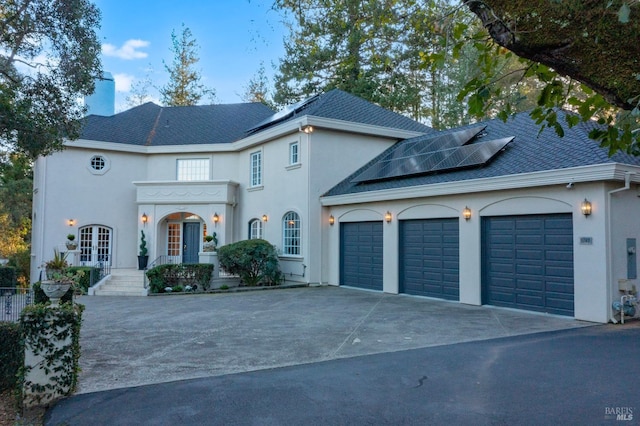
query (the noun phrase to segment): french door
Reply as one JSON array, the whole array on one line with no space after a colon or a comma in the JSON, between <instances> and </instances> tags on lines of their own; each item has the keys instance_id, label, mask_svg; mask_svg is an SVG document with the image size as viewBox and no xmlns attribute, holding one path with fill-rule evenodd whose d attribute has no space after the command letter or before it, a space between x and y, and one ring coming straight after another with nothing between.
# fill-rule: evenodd
<instances>
[{"instance_id":1,"label":"french door","mask_svg":"<svg viewBox=\"0 0 640 426\"><path fill-rule=\"evenodd\" d=\"M112 229L101 225L91 225L79 229L80 243L80 261L82 265L94 265L99 263L111 265L112 257Z\"/></svg>"}]
</instances>

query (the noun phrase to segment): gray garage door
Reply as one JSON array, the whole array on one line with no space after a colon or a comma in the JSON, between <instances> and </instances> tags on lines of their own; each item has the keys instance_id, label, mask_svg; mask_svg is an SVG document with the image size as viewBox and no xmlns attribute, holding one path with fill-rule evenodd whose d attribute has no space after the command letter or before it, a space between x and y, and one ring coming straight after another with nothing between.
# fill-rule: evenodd
<instances>
[{"instance_id":1,"label":"gray garage door","mask_svg":"<svg viewBox=\"0 0 640 426\"><path fill-rule=\"evenodd\" d=\"M340 223L341 240L340 269L340 281L341 285L382 291L383 287L383 233L382 222L374 222Z\"/></svg>"},{"instance_id":2,"label":"gray garage door","mask_svg":"<svg viewBox=\"0 0 640 426\"><path fill-rule=\"evenodd\" d=\"M415 295L419 295L454 300L459 300L459 222L458 218L448 219L408 220L400 222L400 292Z\"/></svg>"},{"instance_id":3,"label":"gray garage door","mask_svg":"<svg viewBox=\"0 0 640 426\"><path fill-rule=\"evenodd\" d=\"M483 303L500 306L572 316L574 312L573 247L572 217L569 213L554 215L536 215L483 218L482 226L483 252Z\"/></svg>"}]
</instances>

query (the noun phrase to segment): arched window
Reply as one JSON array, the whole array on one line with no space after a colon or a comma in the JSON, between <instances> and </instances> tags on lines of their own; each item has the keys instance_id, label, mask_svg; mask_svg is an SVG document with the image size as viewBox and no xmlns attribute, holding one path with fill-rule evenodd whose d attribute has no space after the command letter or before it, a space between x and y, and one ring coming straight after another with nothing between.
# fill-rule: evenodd
<instances>
[{"instance_id":1,"label":"arched window","mask_svg":"<svg viewBox=\"0 0 640 426\"><path fill-rule=\"evenodd\" d=\"M249 239L262 239L263 237L263 225L260 219L252 219L249 223Z\"/></svg>"},{"instance_id":2,"label":"arched window","mask_svg":"<svg viewBox=\"0 0 640 426\"><path fill-rule=\"evenodd\" d=\"M300 255L301 253L300 221L299 215L292 211L285 213L283 220L283 255Z\"/></svg>"}]
</instances>

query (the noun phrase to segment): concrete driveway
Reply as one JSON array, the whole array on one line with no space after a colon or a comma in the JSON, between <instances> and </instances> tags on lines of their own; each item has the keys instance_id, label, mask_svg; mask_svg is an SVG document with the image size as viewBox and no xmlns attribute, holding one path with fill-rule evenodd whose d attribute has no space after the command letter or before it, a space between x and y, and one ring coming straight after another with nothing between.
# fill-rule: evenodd
<instances>
[{"instance_id":1,"label":"concrete driveway","mask_svg":"<svg viewBox=\"0 0 640 426\"><path fill-rule=\"evenodd\" d=\"M86 306L81 336L82 355L80 361L81 370L78 393L85 393L127 387L309 363L366 355L594 325L568 318L487 307L476 307L450 302L333 287L310 287L224 294L153 297L81 297L77 300Z\"/></svg>"}]
</instances>

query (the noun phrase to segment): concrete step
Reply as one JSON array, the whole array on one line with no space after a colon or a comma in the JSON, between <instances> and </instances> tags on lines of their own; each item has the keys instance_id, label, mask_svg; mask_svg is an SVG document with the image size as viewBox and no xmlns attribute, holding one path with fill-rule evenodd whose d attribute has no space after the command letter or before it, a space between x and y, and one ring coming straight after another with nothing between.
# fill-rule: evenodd
<instances>
[{"instance_id":1,"label":"concrete step","mask_svg":"<svg viewBox=\"0 0 640 426\"><path fill-rule=\"evenodd\" d=\"M99 288L95 290L94 295L99 296L146 296L146 291L144 288L144 271L140 271L131 269L123 270L118 270L116 269L111 271L111 274L107 280Z\"/></svg>"}]
</instances>

